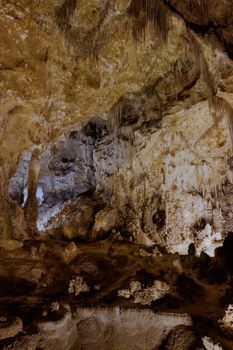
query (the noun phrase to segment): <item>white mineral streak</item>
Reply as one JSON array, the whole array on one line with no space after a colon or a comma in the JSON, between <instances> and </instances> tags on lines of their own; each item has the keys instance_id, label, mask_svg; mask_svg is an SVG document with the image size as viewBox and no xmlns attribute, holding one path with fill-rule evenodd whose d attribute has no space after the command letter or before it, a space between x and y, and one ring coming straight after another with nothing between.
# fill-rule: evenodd
<instances>
[{"instance_id":1,"label":"white mineral streak","mask_svg":"<svg viewBox=\"0 0 233 350\"><path fill-rule=\"evenodd\" d=\"M171 329L179 325L184 325L188 326L192 325L191 317L186 314L181 315L177 314L155 313L149 310L136 310L132 309L126 310L117 308L81 308L77 309L77 333L80 341L84 347L87 347L94 343L96 349L100 348L104 345L103 349L117 348L123 350L132 350L136 348L141 350L144 349L158 349L162 342L166 337Z\"/></svg>"},{"instance_id":2,"label":"white mineral streak","mask_svg":"<svg viewBox=\"0 0 233 350\"><path fill-rule=\"evenodd\" d=\"M206 350L224 350L223 347L222 348L219 344L215 344L212 339L208 337L203 337L205 338L202 338L203 345L205 346Z\"/></svg>"},{"instance_id":3,"label":"white mineral streak","mask_svg":"<svg viewBox=\"0 0 233 350\"><path fill-rule=\"evenodd\" d=\"M223 327L224 327L228 328L233 329L233 306L231 303L226 310L225 313L224 317L220 320L219 321L220 325Z\"/></svg>"}]
</instances>

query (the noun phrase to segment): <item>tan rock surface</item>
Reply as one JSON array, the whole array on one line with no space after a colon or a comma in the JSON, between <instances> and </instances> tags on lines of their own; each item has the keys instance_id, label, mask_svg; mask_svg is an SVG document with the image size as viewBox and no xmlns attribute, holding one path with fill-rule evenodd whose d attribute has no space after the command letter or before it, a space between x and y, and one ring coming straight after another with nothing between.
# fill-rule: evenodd
<instances>
[{"instance_id":1,"label":"tan rock surface","mask_svg":"<svg viewBox=\"0 0 233 350\"><path fill-rule=\"evenodd\" d=\"M175 349L232 348L231 321L231 307L223 317L224 305L232 305L233 266L232 259L233 205L232 147L233 133L233 6L231 0L155 0L0 0L0 281L0 312L13 321L8 324L2 320L0 347L5 350L58 349L76 350L111 349L124 350ZM229 327L220 329L219 318Z\"/></svg>"}]
</instances>

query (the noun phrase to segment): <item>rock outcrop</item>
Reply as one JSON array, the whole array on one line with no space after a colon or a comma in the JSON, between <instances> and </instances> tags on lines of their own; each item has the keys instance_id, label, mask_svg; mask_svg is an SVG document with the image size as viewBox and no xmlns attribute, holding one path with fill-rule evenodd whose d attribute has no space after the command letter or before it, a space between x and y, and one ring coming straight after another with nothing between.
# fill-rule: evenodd
<instances>
[{"instance_id":1,"label":"rock outcrop","mask_svg":"<svg viewBox=\"0 0 233 350\"><path fill-rule=\"evenodd\" d=\"M159 244L169 250L185 253L189 244L193 242L200 248L213 253L214 249L225 235L231 211L224 215L224 200L218 201L224 184L232 182L231 165L231 136L231 80L233 69L231 58L231 40L228 33L231 25L230 3L211 5L209 1L197 2L190 1L182 5L175 1L159 1L155 7L150 0L145 8L140 1L90 2L63 1L47 2L41 1L34 6L26 1L21 5L2 1L1 14L2 28L7 28L2 35L2 123L1 158L3 182L2 195L5 203L1 208L3 238L20 238L34 235L29 230L36 231L37 201L39 204L37 226L39 230L46 230L49 219L61 211L66 202L86 193L95 192L96 199L103 208L109 200L113 209L118 211L118 220L113 217L112 223L99 228L101 213L96 213L93 229L93 238L104 236L122 227L127 236L137 243L146 245ZM40 165L36 194L27 194L29 161L35 146L41 148ZM65 238L72 239L79 236L70 226L65 229ZM224 46L217 40L221 32L224 37ZM221 26L224 20L230 26L222 31ZM6 47L9 40L14 44L10 50ZM86 232L79 234L84 237L91 236ZM24 203L25 216L20 207ZM203 228L197 226L201 220ZM11 163L6 161L10 155Z\"/></svg>"}]
</instances>

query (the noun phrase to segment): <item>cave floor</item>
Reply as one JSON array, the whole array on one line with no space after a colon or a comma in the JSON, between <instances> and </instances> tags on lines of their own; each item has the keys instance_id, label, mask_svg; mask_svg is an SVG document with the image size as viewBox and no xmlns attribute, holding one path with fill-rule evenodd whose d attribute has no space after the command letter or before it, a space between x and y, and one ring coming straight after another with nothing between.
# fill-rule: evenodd
<instances>
[{"instance_id":1,"label":"cave floor","mask_svg":"<svg viewBox=\"0 0 233 350\"><path fill-rule=\"evenodd\" d=\"M43 310L47 309L52 302L64 302L69 304L73 310L81 306L118 306L122 308L149 308L155 311L178 313L187 313L193 318L194 328L200 337L208 336L215 339L226 349L233 349L233 334L227 332L219 326L218 320L222 318L226 308L233 298L231 273L224 273L224 266L219 266L217 258L202 259L194 256L182 256L183 273L177 275L174 270L173 265L174 254L160 253L157 248L145 248L135 245L107 240L93 243L72 243L56 240L26 241L23 246L12 251L1 248L0 273L0 313L10 315L18 315L23 321L24 329L31 331L34 320L40 317ZM138 281L145 286L151 285L154 280L164 280L171 286L169 292L162 298L152 302L149 307L134 303L132 299L126 299L118 296L118 290L126 288L132 280ZM87 293L81 293L76 296L68 293L69 281L76 275L82 276L91 290Z\"/></svg>"}]
</instances>

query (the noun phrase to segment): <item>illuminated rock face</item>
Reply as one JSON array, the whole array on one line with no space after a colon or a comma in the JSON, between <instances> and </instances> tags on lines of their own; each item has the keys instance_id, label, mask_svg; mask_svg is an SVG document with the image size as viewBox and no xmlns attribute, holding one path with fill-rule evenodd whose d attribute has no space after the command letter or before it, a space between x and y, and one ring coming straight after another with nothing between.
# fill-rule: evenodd
<instances>
[{"instance_id":1,"label":"illuminated rock face","mask_svg":"<svg viewBox=\"0 0 233 350\"><path fill-rule=\"evenodd\" d=\"M123 101L120 112L120 121L115 120L110 111L111 126L102 119L94 119L79 130L74 130L64 134L44 151L40 154L40 170L38 181L37 197L39 205L37 225L40 232L60 228L67 239L80 238L85 240L103 238L116 231L138 243L148 245L158 244L172 252L187 254L189 245L194 242L199 255L202 249L213 257L216 246L221 245L226 233L231 229L230 223L231 209L224 210L229 196L221 190L226 182L231 186L231 142L227 121L223 118L216 127L209 113L207 102L201 102L186 110L176 112L158 121L152 116L150 122L144 121L145 117L141 114L136 97L129 102ZM11 196L24 206L30 156L29 152L23 154L16 171L10 182L9 189ZM80 233L75 228L78 224ZM132 116L127 114L130 109ZM82 221L86 214L87 220ZM77 206L74 212L75 202Z\"/></svg>"},{"instance_id":2,"label":"illuminated rock face","mask_svg":"<svg viewBox=\"0 0 233 350\"><path fill-rule=\"evenodd\" d=\"M156 314L150 311L139 311L131 309L127 310L116 308L78 308L74 317L71 317L71 312L64 306L37 321L37 326L39 330L37 336L31 337L23 336L20 342L16 340L9 348L6 345L5 349L19 349L21 345L28 344L28 349L32 349L37 346L44 346L45 349L78 349L107 349L111 346L122 350L127 349L150 349L148 348L158 349L164 340L169 337L171 330L182 326L184 334L192 322L188 315L170 314L166 313ZM56 315L57 321L53 320L51 315Z\"/></svg>"},{"instance_id":3,"label":"illuminated rock face","mask_svg":"<svg viewBox=\"0 0 233 350\"><path fill-rule=\"evenodd\" d=\"M225 210L229 195L220 192L226 182L231 187L232 178L230 126L226 108L215 109L217 119L210 112L207 100L211 91L232 105L232 65L230 47L232 41L224 28L224 33L226 53L213 34L205 37L196 35L194 25L206 27L213 22L218 33L225 17L230 29L232 19L229 14L230 4L210 6L208 1L196 5L190 1L181 6L177 1L159 2L155 9L148 0L148 12L139 24L133 21L139 10L140 2L121 1L111 2L42 1L33 5L25 0L21 7L13 2L1 4L1 26L6 29L1 33L1 79L2 83L1 108L2 127L1 131L0 158L2 184L1 195L5 203L0 207L2 237L23 238L28 236L27 227L36 225L29 222L34 215L27 215L27 192L28 166L34 148L40 151L40 170L36 195L39 206L37 224L39 231L51 229L56 216L56 228L60 225L57 217L67 204L83 194L95 202L94 216L107 205L106 211L114 210L114 224L104 224L107 228L97 230L97 220L90 237L103 237L112 231L124 231L131 240L147 245L158 244L172 251L186 253L190 243L194 242L198 250L204 249L212 255L215 248L228 231L232 229L230 224L231 210ZM166 23L154 23L152 28L145 32L145 43L140 36L140 27L153 17L152 11L164 12ZM12 203L9 194L19 203ZM68 233L70 238L77 235ZM13 43L9 49L8 42Z\"/></svg>"},{"instance_id":4,"label":"illuminated rock face","mask_svg":"<svg viewBox=\"0 0 233 350\"><path fill-rule=\"evenodd\" d=\"M223 319L222 306L232 305L232 265L229 232L233 232L233 157L232 152L233 130L233 10L232 0L142 0L0 0L0 253L2 264L0 268L0 294L3 335L0 345L7 349L57 349L57 339L62 339L61 348L82 349L109 348L112 341L117 349L183 349L195 347L199 349L229 346L220 335L215 340L212 326L208 324L209 333L204 334L196 324L206 319L219 328L216 320ZM160 315L154 329L150 322L157 314L139 312L140 307L159 308L169 312L168 316ZM181 313L191 314L196 323L193 329L188 322L179 322ZM48 301L55 296L61 301L60 309L48 310ZM11 340L5 337L12 320L18 320ZM6 310L5 303L18 312L9 315L9 322L4 319ZM73 315L78 305L95 305L91 308L79 308L80 315ZM156 339L147 337L153 331L160 335ZM144 316L149 328L142 332ZM164 326L166 316L172 323L171 327ZM131 325L126 331L121 327L124 322ZM10 302L9 297L15 288L17 293ZM33 326L27 321L36 315ZM38 341L35 330L43 333ZM138 341L135 345L129 329ZM86 337L86 323L91 333ZM101 310L98 305L110 306ZM102 344L105 334L107 346ZM82 337L78 339L77 326ZM46 343L48 333L52 340ZM135 282L139 289L132 290ZM217 249L225 240L224 247ZM37 313L44 315L42 321Z\"/></svg>"}]
</instances>

